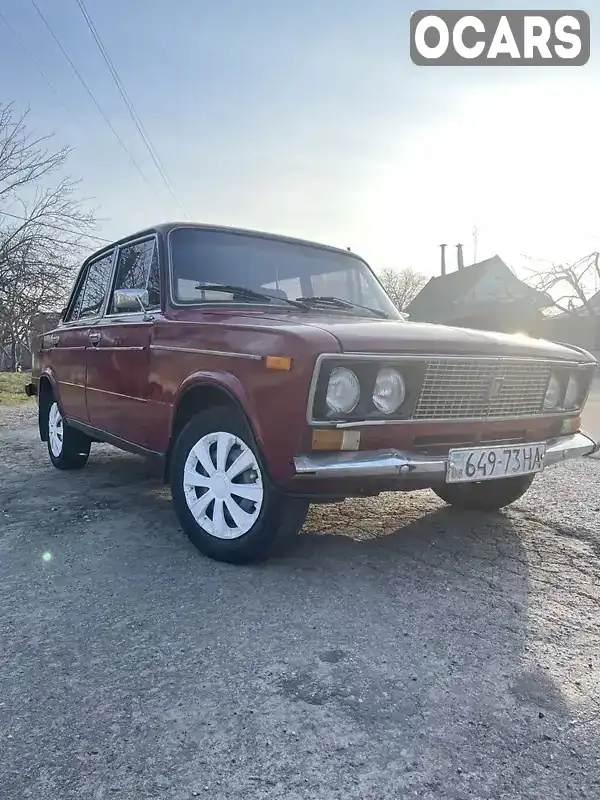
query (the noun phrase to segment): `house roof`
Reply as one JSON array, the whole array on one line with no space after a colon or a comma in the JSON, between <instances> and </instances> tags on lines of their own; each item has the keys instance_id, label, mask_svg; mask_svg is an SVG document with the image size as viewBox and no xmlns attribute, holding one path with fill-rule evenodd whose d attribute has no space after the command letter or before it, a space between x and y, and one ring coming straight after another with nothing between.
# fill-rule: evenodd
<instances>
[{"instance_id":1,"label":"house roof","mask_svg":"<svg viewBox=\"0 0 600 800\"><path fill-rule=\"evenodd\" d=\"M499 256L495 255L490 258L446 274L431 278L405 310L412 319L427 319L448 318L458 314L464 298L476 285L490 269L502 269L506 271L506 283L511 286L517 300L533 301L537 307L542 308L552 304L552 300L546 295L530 287L517 278ZM469 303L468 307L464 306L462 310L473 312L478 304ZM488 298L484 303L488 307L492 298ZM508 300L499 296L498 300Z\"/></svg>"}]
</instances>

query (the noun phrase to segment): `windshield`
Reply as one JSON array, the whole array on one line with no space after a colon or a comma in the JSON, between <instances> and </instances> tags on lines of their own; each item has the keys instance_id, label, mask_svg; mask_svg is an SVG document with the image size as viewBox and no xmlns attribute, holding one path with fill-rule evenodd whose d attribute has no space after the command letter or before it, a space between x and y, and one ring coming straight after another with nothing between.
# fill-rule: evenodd
<instances>
[{"instance_id":1,"label":"windshield","mask_svg":"<svg viewBox=\"0 0 600 800\"><path fill-rule=\"evenodd\" d=\"M366 263L351 253L347 254L313 245L281 240L264 236L198 228L177 228L169 234L173 294L176 302L186 304L234 302L234 293L214 289L215 284L241 287L269 295L278 308L291 310L292 306L282 302L280 307L276 300L325 297L345 301L349 306L316 303L310 307L317 313L330 313L370 315L366 309L374 309L394 319L403 319ZM258 302L250 298L245 299L237 296L235 302ZM201 284L214 284L210 289Z\"/></svg>"}]
</instances>

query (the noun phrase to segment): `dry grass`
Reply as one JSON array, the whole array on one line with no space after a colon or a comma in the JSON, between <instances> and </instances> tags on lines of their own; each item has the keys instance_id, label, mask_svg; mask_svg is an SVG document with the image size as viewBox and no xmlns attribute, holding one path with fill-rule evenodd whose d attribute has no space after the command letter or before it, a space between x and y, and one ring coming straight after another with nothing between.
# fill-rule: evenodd
<instances>
[{"instance_id":1,"label":"dry grass","mask_svg":"<svg viewBox=\"0 0 600 800\"><path fill-rule=\"evenodd\" d=\"M30 381L30 373L24 372L19 373L5 372L0 372L0 404L11 404L31 402L25 394L24 389L25 384Z\"/></svg>"}]
</instances>

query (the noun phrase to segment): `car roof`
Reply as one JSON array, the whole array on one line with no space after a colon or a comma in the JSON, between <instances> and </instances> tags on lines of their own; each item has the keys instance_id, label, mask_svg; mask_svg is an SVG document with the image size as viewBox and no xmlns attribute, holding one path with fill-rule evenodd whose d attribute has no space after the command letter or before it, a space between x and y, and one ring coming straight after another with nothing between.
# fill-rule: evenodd
<instances>
[{"instance_id":1,"label":"car roof","mask_svg":"<svg viewBox=\"0 0 600 800\"><path fill-rule=\"evenodd\" d=\"M86 262L96 258L107 251L131 241L156 234L166 237L170 231L180 228L193 228L266 238L287 242L306 245L334 252L349 254L356 256L349 248L340 248L296 237L256 230L213 224L190 222L163 222L156 225L143 229L114 241L97 250L87 258Z\"/></svg>"}]
</instances>

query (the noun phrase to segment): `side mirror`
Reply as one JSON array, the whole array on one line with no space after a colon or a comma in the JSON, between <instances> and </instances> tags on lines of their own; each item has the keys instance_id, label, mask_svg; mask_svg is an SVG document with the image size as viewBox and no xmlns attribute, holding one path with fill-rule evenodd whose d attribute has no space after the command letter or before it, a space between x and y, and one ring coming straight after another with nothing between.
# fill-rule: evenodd
<instances>
[{"instance_id":1,"label":"side mirror","mask_svg":"<svg viewBox=\"0 0 600 800\"><path fill-rule=\"evenodd\" d=\"M145 312L149 304L149 294L147 290L141 289L120 289L113 292L113 300L114 308L119 312L130 312L141 311Z\"/></svg>"}]
</instances>

